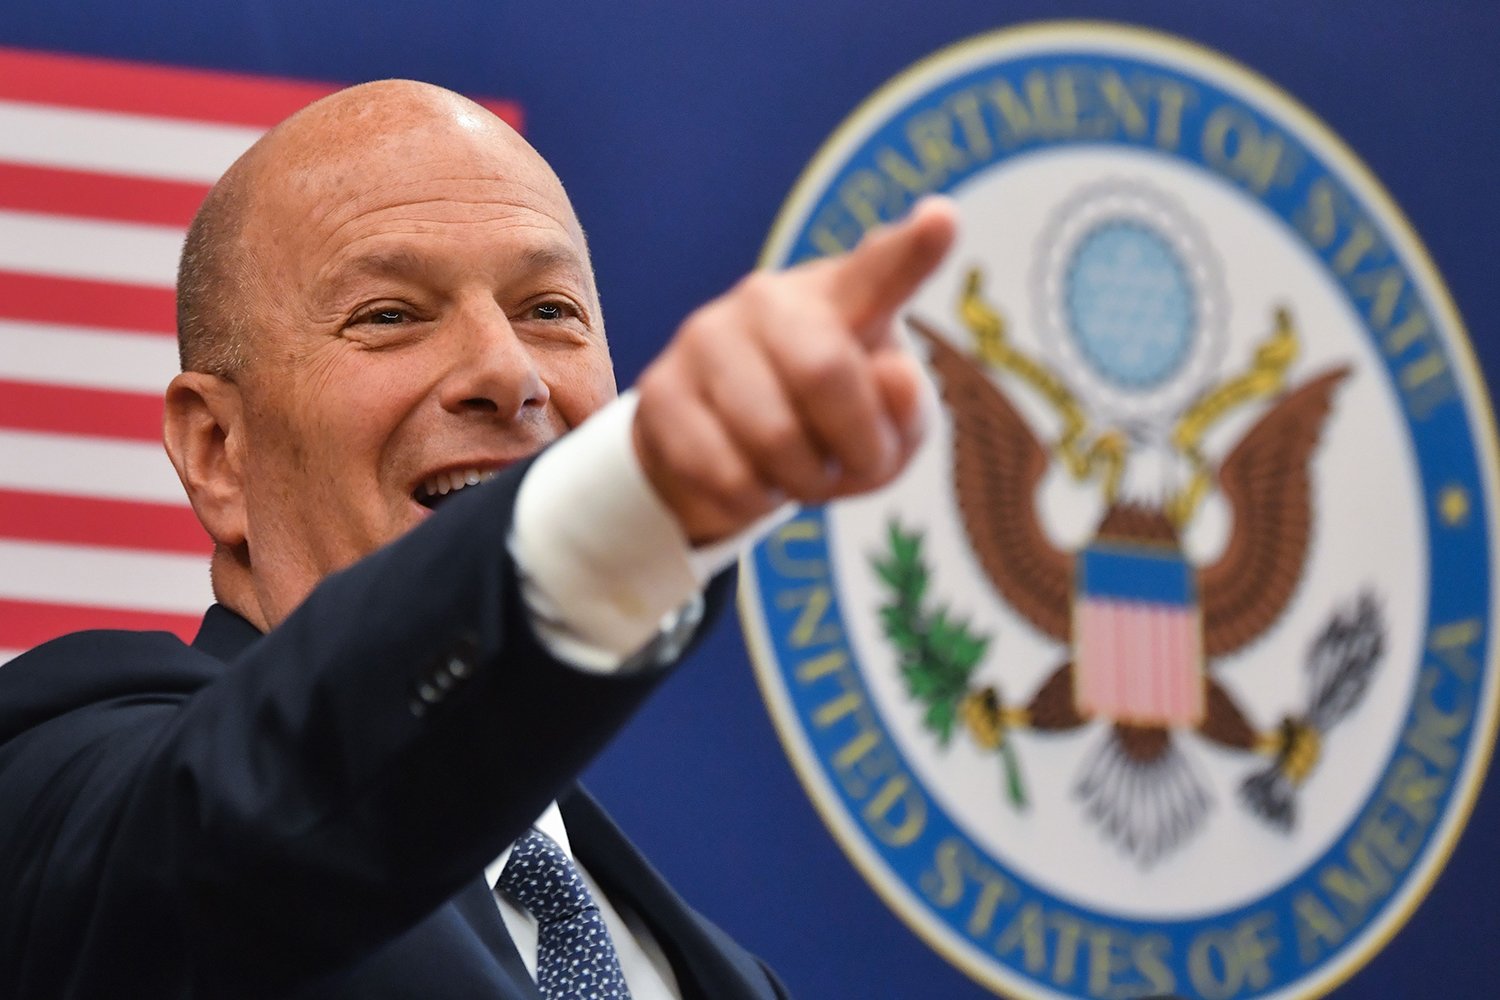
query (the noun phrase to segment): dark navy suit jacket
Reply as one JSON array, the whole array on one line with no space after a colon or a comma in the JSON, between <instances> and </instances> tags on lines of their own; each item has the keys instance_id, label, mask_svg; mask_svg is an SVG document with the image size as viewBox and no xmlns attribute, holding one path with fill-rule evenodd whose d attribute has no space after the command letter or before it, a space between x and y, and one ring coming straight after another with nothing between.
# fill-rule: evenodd
<instances>
[{"instance_id":1,"label":"dark navy suit jacket","mask_svg":"<svg viewBox=\"0 0 1500 1000\"><path fill-rule=\"evenodd\" d=\"M553 799L560 799L574 852L613 898L625 902L652 926L688 998L764 1000L785 995L764 966L683 904L590 799L575 790L574 778L661 678L663 669L618 676L589 674L554 660L533 635L506 544L519 468L458 496L407 536L322 583L282 625L263 637L239 616L215 606L191 647L164 633L86 632L57 639L0 668L0 999L121 998L536 998L538 994L512 945L480 873ZM722 603L722 581L710 591L710 604Z\"/></svg>"}]
</instances>

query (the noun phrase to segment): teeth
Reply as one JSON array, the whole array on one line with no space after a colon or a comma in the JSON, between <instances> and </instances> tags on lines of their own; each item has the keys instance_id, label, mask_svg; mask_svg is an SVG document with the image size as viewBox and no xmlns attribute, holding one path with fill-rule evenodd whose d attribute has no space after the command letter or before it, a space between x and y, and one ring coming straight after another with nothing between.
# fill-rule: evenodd
<instances>
[{"instance_id":1,"label":"teeth","mask_svg":"<svg viewBox=\"0 0 1500 1000\"><path fill-rule=\"evenodd\" d=\"M498 475L498 470L483 470L476 468L471 468L438 473L424 481L420 491L427 496L443 495L488 481Z\"/></svg>"}]
</instances>

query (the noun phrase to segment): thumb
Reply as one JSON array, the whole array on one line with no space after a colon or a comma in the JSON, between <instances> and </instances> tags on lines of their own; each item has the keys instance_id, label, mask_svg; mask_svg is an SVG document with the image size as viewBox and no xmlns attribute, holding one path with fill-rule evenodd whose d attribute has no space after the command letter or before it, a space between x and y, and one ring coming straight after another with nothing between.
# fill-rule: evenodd
<instances>
[{"instance_id":1,"label":"thumb","mask_svg":"<svg viewBox=\"0 0 1500 1000\"><path fill-rule=\"evenodd\" d=\"M852 251L834 261L831 275L833 304L857 334L873 328L882 337L886 320L898 310L945 258L957 235L957 217L953 203L947 197L929 196L919 201L903 220L869 233Z\"/></svg>"}]
</instances>

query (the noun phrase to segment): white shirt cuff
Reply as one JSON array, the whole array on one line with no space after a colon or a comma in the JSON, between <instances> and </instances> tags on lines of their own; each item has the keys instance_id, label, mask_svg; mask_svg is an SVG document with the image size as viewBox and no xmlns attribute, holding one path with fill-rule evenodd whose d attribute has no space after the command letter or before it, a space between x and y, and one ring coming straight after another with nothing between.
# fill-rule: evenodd
<instances>
[{"instance_id":1,"label":"white shirt cuff","mask_svg":"<svg viewBox=\"0 0 1500 1000\"><path fill-rule=\"evenodd\" d=\"M545 451L531 466L518 492L510 548L522 575L523 596L539 637L553 654L584 669L611 673L648 651L657 663L675 657L702 617L701 587L796 509L790 504L732 538L694 550L645 477L635 453L632 431L637 398L633 390L610 403Z\"/></svg>"}]
</instances>

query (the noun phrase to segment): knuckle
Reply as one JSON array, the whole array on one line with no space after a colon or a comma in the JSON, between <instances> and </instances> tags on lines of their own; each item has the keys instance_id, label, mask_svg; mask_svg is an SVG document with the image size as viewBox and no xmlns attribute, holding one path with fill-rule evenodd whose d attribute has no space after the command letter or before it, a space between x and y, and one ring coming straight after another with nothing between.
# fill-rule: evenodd
<instances>
[{"instance_id":1,"label":"knuckle","mask_svg":"<svg viewBox=\"0 0 1500 1000\"><path fill-rule=\"evenodd\" d=\"M884 457L876 448L872 447L851 447L842 457L842 465L846 478L855 482L864 482L872 480L880 476L888 464Z\"/></svg>"},{"instance_id":2,"label":"knuckle","mask_svg":"<svg viewBox=\"0 0 1500 1000\"><path fill-rule=\"evenodd\" d=\"M671 383L674 381L669 360L660 359L644 370L635 382L635 388L641 400L640 407L647 408L661 398L669 398L672 394Z\"/></svg>"},{"instance_id":3,"label":"knuckle","mask_svg":"<svg viewBox=\"0 0 1500 1000\"><path fill-rule=\"evenodd\" d=\"M704 486L705 493L717 507L736 516L753 516L766 491L753 471L745 463L734 462L721 464L709 474L709 480Z\"/></svg>"},{"instance_id":4,"label":"knuckle","mask_svg":"<svg viewBox=\"0 0 1500 1000\"><path fill-rule=\"evenodd\" d=\"M803 430L789 414L762 420L747 433L752 448L769 463L787 459L806 446Z\"/></svg>"},{"instance_id":5,"label":"knuckle","mask_svg":"<svg viewBox=\"0 0 1500 1000\"><path fill-rule=\"evenodd\" d=\"M713 306L701 307L688 315L679 326L673 346L680 352L694 352L705 339L711 337L718 324Z\"/></svg>"},{"instance_id":6,"label":"knuckle","mask_svg":"<svg viewBox=\"0 0 1500 1000\"><path fill-rule=\"evenodd\" d=\"M846 437L840 442L839 456L845 480L850 483L863 483L886 479L895 472L898 445L892 432L875 421L853 423L846 431Z\"/></svg>"},{"instance_id":7,"label":"knuckle","mask_svg":"<svg viewBox=\"0 0 1500 1000\"><path fill-rule=\"evenodd\" d=\"M820 504L836 498L839 494L836 481L830 479L820 471L818 475L809 477L802 487L794 491L788 491L788 495L801 503L808 504Z\"/></svg>"},{"instance_id":8,"label":"knuckle","mask_svg":"<svg viewBox=\"0 0 1500 1000\"><path fill-rule=\"evenodd\" d=\"M819 503L831 497L830 489L832 482L823 464L809 462L784 471L778 484L785 495L804 503Z\"/></svg>"},{"instance_id":9,"label":"knuckle","mask_svg":"<svg viewBox=\"0 0 1500 1000\"><path fill-rule=\"evenodd\" d=\"M744 462L734 453L718 449L685 449L680 457L684 481L692 488L707 498L717 499L732 491L745 488L748 478Z\"/></svg>"},{"instance_id":10,"label":"knuckle","mask_svg":"<svg viewBox=\"0 0 1500 1000\"><path fill-rule=\"evenodd\" d=\"M843 386L851 380L857 369L856 353L849 345L830 338L819 338L804 343L797 356L787 367L787 377L792 384L802 391L825 391Z\"/></svg>"},{"instance_id":11,"label":"knuckle","mask_svg":"<svg viewBox=\"0 0 1500 1000\"><path fill-rule=\"evenodd\" d=\"M740 302L753 311L762 312L772 307L780 298L782 283L774 272L756 269L740 279L732 289L726 300Z\"/></svg>"}]
</instances>

